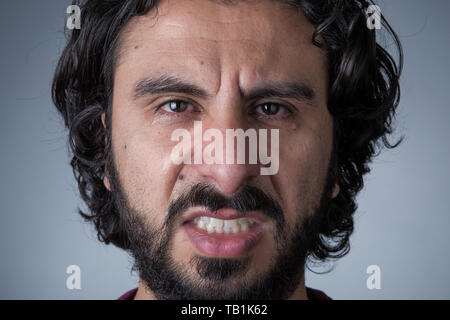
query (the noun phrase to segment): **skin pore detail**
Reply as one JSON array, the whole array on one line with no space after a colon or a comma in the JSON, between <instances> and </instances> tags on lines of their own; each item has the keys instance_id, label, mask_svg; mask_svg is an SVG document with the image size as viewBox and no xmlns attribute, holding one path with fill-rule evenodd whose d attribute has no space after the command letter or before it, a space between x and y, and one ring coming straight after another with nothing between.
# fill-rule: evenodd
<instances>
[{"instance_id":1,"label":"skin pore detail","mask_svg":"<svg viewBox=\"0 0 450 320\"><path fill-rule=\"evenodd\" d=\"M141 222L146 227L139 231L143 238L153 236L165 251L160 260L169 265L174 276L183 272L184 282L175 277L173 281L192 291L192 296L201 296L208 291L215 297L214 288L223 290L230 297L238 293L244 295L242 286L246 285L261 288L270 284L276 294L283 296L283 287L274 283L279 271L277 261L289 261L291 249L297 249L301 226L312 218L327 199L325 194L332 149L333 122L327 108L327 62L324 52L310 42L314 28L300 12L274 1L242 2L229 6L211 1L195 0L171 0L159 2L157 10L133 19L125 28L121 35L115 67L111 134L115 171L113 185L122 191L131 227L136 225L131 218ZM227 129L279 129L279 172L268 177L260 174L260 164L174 164L169 158L175 143L169 139L175 129L185 129L193 135L194 121L201 121L205 129L214 128L225 134ZM244 240L244 234L224 234L208 235L193 224L189 217L205 207L196 206L174 213L172 221L168 216L169 208L187 194L200 201L202 194L188 194L197 184L204 184L234 204L245 200L248 194L260 197L279 209L266 213L258 209L249 211L248 215L252 229ZM287 289L290 299L306 299L302 264L291 270L296 287ZM158 298L145 274L141 273L136 299ZM205 220L209 223L232 229L237 225L227 220L236 220L235 211L223 208L219 211L223 221ZM222 281L212 277L213 269L207 263L227 266L233 263L236 271L221 275ZM285 88L294 83L305 91L301 97L280 94L272 88ZM266 114L260 106L265 103L277 103L277 114ZM166 105L173 100L185 102L182 111L174 112ZM136 253L141 258L158 252L149 250ZM245 246L240 244L248 239L258 239ZM339 190L335 185L332 197L336 196ZM107 187L113 182L106 178L104 183ZM206 245L200 238L210 237Z\"/></svg>"}]
</instances>

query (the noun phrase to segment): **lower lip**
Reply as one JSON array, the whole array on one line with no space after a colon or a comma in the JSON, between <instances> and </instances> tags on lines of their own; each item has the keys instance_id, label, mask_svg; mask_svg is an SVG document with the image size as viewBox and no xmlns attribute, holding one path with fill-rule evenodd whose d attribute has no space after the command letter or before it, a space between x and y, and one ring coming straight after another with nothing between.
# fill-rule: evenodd
<instances>
[{"instance_id":1,"label":"lower lip","mask_svg":"<svg viewBox=\"0 0 450 320\"><path fill-rule=\"evenodd\" d=\"M183 226L189 238L199 252L204 255L218 257L236 257L247 254L250 251L260 242L263 235L263 226L258 224L247 231L236 234L222 234L212 233L210 234L203 230L198 228L191 222Z\"/></svg>"}]
</instances>

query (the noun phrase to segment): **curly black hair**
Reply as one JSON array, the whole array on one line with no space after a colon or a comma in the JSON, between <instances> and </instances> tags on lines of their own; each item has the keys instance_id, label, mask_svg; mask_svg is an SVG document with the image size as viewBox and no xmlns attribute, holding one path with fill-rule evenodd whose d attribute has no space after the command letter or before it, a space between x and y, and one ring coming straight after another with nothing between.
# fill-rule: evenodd
<instances>
[{"instance_id":1,"label":"curly black hair","mask_svg":"<svg viewBox=\"0 0 450 320\"><path fill-rule=\"evenodd\" d=\"M353 231L353 215L357 208L355 198L364 185L363 176L370 171L369 164L382 147L394 148L400 144L402 138L392 145L388 140L388 135L393 133L393 125L400 96L399 80L403 63L403 54L399 38L386 20L382 17L383 30L393 40L392 44L399 57L395 60L386 49L378 43L376 30L367 27L367 8L374 3L363 0L277 0L291 5L302 12L316 29L311 42L326 52L328 60L329 80L328 108L334 120L334 151L332 177L338 182L340 189L338 196L332 200L322 218L320 229L310 255L319 260L342 257L350 250L349 238ZM103 184L106 169L111 163L110 127L114 65L119 36L125 25L134 17L142 15L157 7L158 0L87 0L72 2L80 7L82 28L72 30L68 36L68 42L57 65L52 86L52 98L69 131L69 145L73 155L71 163L81 196L89 209L85 212L79 208L79 213L87 220L93 222L96 228L99 240L128 250L130 245L126 236L119 210L115 207L113 195ZM106 129L101 120L101 113L106 113ZM237 1L215 0L227 4Z\"/></svg>"}]
</instances>

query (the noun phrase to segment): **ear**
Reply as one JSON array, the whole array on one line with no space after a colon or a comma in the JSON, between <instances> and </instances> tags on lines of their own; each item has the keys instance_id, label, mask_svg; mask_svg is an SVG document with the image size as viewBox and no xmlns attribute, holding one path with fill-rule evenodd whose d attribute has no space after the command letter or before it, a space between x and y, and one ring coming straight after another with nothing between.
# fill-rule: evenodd
<instances>
[{"instance_id":1,"label":"ear","mask_svg":"<svg viewBox=\"0 0 450 320\"><path fill-rule=\"evenodd\" d=\"M102 112L101 117L102 122L105 129L106 129L106 117L105 112Z\"/></svg>"},{"instance_id":2,"label":"ear","mask_svg":"<svg viewBox=\"0 0 450 320\"><path fill-rule=\"evenodd\" d=\"M103 179L103 183L106 188L111 192L110 182L109 180L109 176L108 169L105 169L105 175Z\"/></svg>"},{"instance_id":3,"label":"ear","mask_svg":"<svg viewBox=\"0 0 450 320\"><path fill-rule=\"evenodd\" d=\"M111 191L111 189L110 185L108 169L106 167L105 169L105 175L103 179L103 183L108 190ZM106 130L106 124L105 113L104 111L101 115L101 119L104 127ZM107 139L105 136L105 144Z\"/></svg>"},{"instance_id":4,"label":"ear","mask_svg":"<svg viewBox=\"0 0 450 320\"><path fill-rule=\"evenodd\" d=\"M334 186L332 195L332 199L336 198L339 193L340 189L339 185L336 183Z\"/></svg>"}]
</instances>

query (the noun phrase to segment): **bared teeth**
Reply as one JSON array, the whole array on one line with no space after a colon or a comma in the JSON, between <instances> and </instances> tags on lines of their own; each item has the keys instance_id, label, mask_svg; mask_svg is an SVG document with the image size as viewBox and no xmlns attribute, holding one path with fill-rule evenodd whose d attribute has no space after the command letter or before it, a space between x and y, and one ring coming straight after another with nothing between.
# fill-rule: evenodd
<instances>
[{"instance_id":1,"label":"bared teeth","mask_svg":"<svg viewBox=\"0 0 450 320\"><path fill-rule=\"evenodd\" d=\"M207 226L207 228L212 227L213 231L210 232L208 228L208 233L211 233L215 231L217 233L222 233L223 231L223 229L224 221L220 219L211 218L213 219L210 219L209 223Z\"/></svg>"},{"instance_id":2,"label":"bared teeth","mask_svg":"<svg viewBox=\"0 0 450 320\"><path fill-rule=\"evenodd\" d=\"M242 218L227 220L219 219L211 217L205 216L196 217L193 221L198 228L205 230L209 233L228 234L236 234L240 232L248 231L251 225L255 223L254 221L248 218Z\"/></svg>"}]
</instances>

